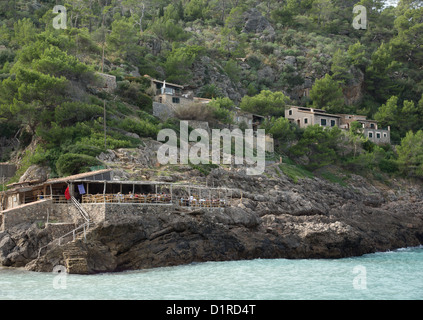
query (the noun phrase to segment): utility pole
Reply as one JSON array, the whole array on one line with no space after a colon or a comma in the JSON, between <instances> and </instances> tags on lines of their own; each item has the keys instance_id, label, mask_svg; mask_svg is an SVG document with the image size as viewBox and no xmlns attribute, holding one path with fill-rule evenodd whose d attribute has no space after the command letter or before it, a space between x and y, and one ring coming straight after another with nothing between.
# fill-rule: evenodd
<instances>
[{"instance_id":1,"label":"utility pole","mask_svg":"<svg viewBox=\"0 0 423 320\"><path fill-rule=\"evenodd\" d=\"M101 68L101 72L104 73L104 59L105 45L105 41L104 39L102 46L102 59Z\"/></svg>"},{"instance_id":2,"label":"utility pole","mask_svg":"<svg viewBox=\"0 0 423 320\"><path fill-rule=\"evenodd\" d=\"M0 190L4 192L5 190L5 179L4 170L3 166L0 166L1 171L1 175L0 175L2 179L2 190Z\"/></svg>"},{"instance_id":3,"label":"utility pole","mask_svg":"<svg viewBox=\"0 0 423 320\"><path fill-rule=\"evenodd\" d=\"M105 22L105 18L106 12L103 12L102 24L101 25L102 30L103 34L102 51L102 59L101 66L102 74L104 71L104 59L105 47L106 37L106 33L104 29Z\"/></svg>"},{"instance_id":4,"label":"utility pole","mask_svg":"<svg viewBox=\"0 0 423 320\"><path fill-rule=\"evenodd\" d=\"M107 145L106 128L106 102L107 101L103 100L104 106L104 117L103 122L104 120L104 140L105 150L107 150Z\"/></svg>"}]
</instances>

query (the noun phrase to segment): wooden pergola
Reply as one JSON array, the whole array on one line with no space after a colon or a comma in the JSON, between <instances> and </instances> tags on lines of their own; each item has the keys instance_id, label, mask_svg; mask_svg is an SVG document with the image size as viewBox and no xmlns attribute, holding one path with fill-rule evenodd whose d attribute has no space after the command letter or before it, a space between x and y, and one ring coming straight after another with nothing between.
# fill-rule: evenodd
<instances>
[{"instance_id":1,"label":"wooden pergola","mask_svg":"<svg viewBox=\"0 0 423 320\"><path fill-rule=\"evenodd\" d=\"M194 185L178 184L173 184L173 195L177 203L182 206L191 207L199 207L218 208L225 207L231 202L233 194L233 189L227 188L218 188L203 186Z\"/></svg>"},{"instance_id":2,"label":"wooden pergola","mask_svg":"<svg viewBox=\"0 0 423 320\"><path fill-rule=\"evenodd\" d=\"M172 203L173 197L172 184L170 183L154 181L110 181L106 180L102 181L80 180L74 180L70 182L69 187L71 191L71 195L78 199L81 203L103 203L107 202L130 203Z\"/></svg>"},{"instance_id":3,"label":"wooden pergola","mask_svg":"<svg viewBox=\"0 0 423 320\"><path fill-rule=\"evenodd\" d=\"M44 199L50 199L55 203L68 203L64 193L69 187L69 193L80 203L102 204L106 203L174 205L189 207L222 208L226 206L232 201L233 189L184 184L180 184L158 181L122 181L114 180L111 170L107 169L61 178L48 180L44 182L34 181L9 185L12 189L2 193L1 209L3 210Z\"/></svg>"}]
</instances>

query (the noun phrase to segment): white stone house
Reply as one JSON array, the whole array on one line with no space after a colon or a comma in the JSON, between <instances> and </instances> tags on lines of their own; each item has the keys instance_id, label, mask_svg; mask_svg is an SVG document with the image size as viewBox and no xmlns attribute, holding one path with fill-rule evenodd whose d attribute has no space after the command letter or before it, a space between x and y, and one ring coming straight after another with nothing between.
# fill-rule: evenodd
<instances>
[{"instance_id":1,"label":"white stone house","mask_svg":"<svg viewBox=\"0 0 423 320\"><path fill-rule=\"evenodd\" d=\"M386 129L380 128L376 120L367 119L367 117L362 115L340 114L329 114L324 110L306 107L290 106L285 111L285 117L291 122L296 124L301 128L305 128L310 125L315 125L317 124L324 127L333 127L337 126L344 130L349 130L352 122L356 121L362 124L363 131L363 135L376 144L390 144L390 126Z\"/></svg>"},{"instance_id":2,"label":"white stone house","mask_svg":"<svg viewBox=\"0 0 423 320\"><path fill-rule=\"evenodd\" d=\"M340 127L340 115L329 114L324 110L305 107L289 106L289 108L285 110L285 118L291 122L297 124L301 128L305 128L311 125L315 125L317 124L324 127L333 127L337 126Z\"/></svg>"}]
</instances>

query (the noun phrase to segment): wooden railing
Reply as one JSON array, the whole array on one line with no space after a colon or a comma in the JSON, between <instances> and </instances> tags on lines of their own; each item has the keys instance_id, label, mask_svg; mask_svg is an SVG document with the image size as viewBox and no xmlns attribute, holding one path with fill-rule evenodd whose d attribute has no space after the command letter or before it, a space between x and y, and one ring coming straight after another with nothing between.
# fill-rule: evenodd
<instances>
[{"instance_id":1,"label":"wooden railing","mask_svg":"<svg viewBox=\"0 0 423 320\"><path fill-rule=\"evenodd\" d=\"M176 199L168 194L130 194L132 195L124 194L103 194L93 195L87 194L82 196L82 203L94 203L92 204L101 203L118 203L125 204L123 203L134 204L170 204L175 203L181 206L188 207L220 208L226 207L227 203L225 199L204 199L197 197L182 198Z\"/></svg>"},{"instance_id":2,"label":"wooden railing","mask_svg":"<svg viewBox=\"0 0 423 320\"><path fill-rule=\"evenodd\" d=\"M49 199L53 200L53 203L68 203L68 201L64 195L63 196L59 195L38 195L32 199L32 201L47 200L45 199L49 200ZM25 202L28 199L30 198L25 198Z\"/></svg>"},{"instance_id":3,"label":"wooden railing","mask_svg":"<svg viewBox=\"0 0 423 320\"><path fill-rule=\"evenodd\" d=\"M223 208L227 206L226 200L222 199L197 199L195 198L189 199L181 198L183 199L179 199L178 204L181 206L185 207L204 208Z\"/></svg>"},{"instance_id":4,"label":"wooden railing","mask_svg":"<svg viewBox=\"0 0 423 320\"><path fill-rule=\"evenodd\" d=\"M173 197L169 194L95 194L97 195L87 194L81 196L80 203L75 199L72 203L79 209L85 210L79 204L102 204L106 203L129 204L171 204L173 203L185 207L193 207L197 208L201 207L206 208L220 208L227 207L227 200L218 198L209 199L211 198L205 199L195 196L184 198L177 198ZM67 199L63 196L46 196L38 200L47 199L52 199L54 204L68 204L73 201ZM84 212L80 214L84 216Z\"/></svg>"},{"instance_id":5,"label":"wooden railing","mask_svg":"<svg viewBox=\"0 0 423 320\"><path fill-rule=\"evenodd\" d=\"M172 204L172 196L168 194L107 194L100 194L96 195L86 194L82 196L82 203L117 203L150 204Z\"/></svg>"}]
</instances>

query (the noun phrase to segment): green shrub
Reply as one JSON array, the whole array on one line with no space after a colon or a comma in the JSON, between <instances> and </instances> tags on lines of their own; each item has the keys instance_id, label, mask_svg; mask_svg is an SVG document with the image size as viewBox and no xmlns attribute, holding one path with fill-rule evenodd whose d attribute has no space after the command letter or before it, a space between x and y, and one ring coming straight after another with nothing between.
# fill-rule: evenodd
<instances>
[{"instance_id":1,"label":"green shrub","mask_svg":"<svg viewBox=\"0 0 423 320\"><path fill-rule=\"evenodd\" d=\"M130 83L127 79L126 81L118 82L118 86L117 91L119 95L123 98L123 100L134 105L138 106L139 108L148 112L152 112L152 106L153 102L151 98L143 92L144 90L144 84L139 83L134 81Z\"/></svg>"},{"instance_id":2,"label":"green shrub","mask_svg":"<svg viewBox=\"0 0 423 320\"><path fill-rule=\"evenodd\" d=\"M68 153L60 156L56 164L57 173L61 176L66 176L80 173L84 172L88 172L91 166L97 166L103 164L98 160L91 156L80 154Z\"/></svg>"},{"instance_id":3,"label":"green shrub","mask_svg":"<svg viewBox=\"0 0 423 320\"><path fill-rule=\"evenodd\" d=\"M0 137L10 138L14 136L19 129L19 126L15 123L4 118L5 119L0 118Z\"/></svg>"},{"instance_id":4,"label":"green shrub","mask_svg":"<svg viewBox=\"0 0 423 320\"><path fill-rule=\"evenodd\" d=\"M10 49L7 49L0 51L0 66L2 66L7 62L11 62L14 60L15 56L15 52Z\"/></svg>"},{"instance_id":5,"label":"green shrub","mask_svg":"<svg viewBox=\"0 0 423 320\"><path fill-rule=\"evenodd\" d=\"M172 118L170 118L166 120L166 121L159 124L158 123L158 128L159 130L166 129L171 129L175 131L175 132L179 134L180 130L180 122L178 119Z\"/></svg>"},{"instance_id":6,"label":"green shrub","mask_svg":"<svg viewBox=\"0 0 423 320\"><path fill-rule=\"evenodd\" d=\"M128 148L135 147L136 143L129 137L125 137L121 134L116 134L110 131L109 129L106 140L107 149ZM80 143L87 145L95 146L99 148L104 148L105 143L104 138L104 133L95 133L90 136L81 139Z\"/></svg>"},{"instance_id":7,"label":"green shrub","mask_svg":"<svg viewBox=\"0 0 423 320\"><path fill-rule=\"evenodd\" d=\"M217 85L213 84L207 84L200 89L199 95L200 97L209 99L220 98L224 97L224 96L221 90Z\"/></svg>"},{"instance_id":8,"label":"green shrub","mask_svg":"<svg viewBox=\"0 0 423 320\"><path fill-rule=\"evenodd\" d=\"M55 119L58 124L65 125L69 126L71 124L84 121L89 120L96 117L103 116L103 108L99 106L94 104L90 104L79 102L65 102L55 108Z\"/></svg>"},{"instance_id":9,"label":"green shrub","mask_svg":"<svg viewBox=\"0 0 423 320\"><path fill-rule=\"evenodd\" d=\"M146 94L142 93L139 93L138 98L136 105L142 110L152 113L153 109L153 101L151 97Z\"/></svg>"},{"instance_id":10,"label":"green shrub","mask_svg":"<svg viewBox=\"0 0 423 320\"><path fill-rule=\"evenodd\" d=\"M142 110L138 110L136 113L139 118L143 120L147 121L152 124L156 125L160 124L160 121L156 117L151 114L147 112Z\"/></svg>"},{"instance_id":11,"label":"green shrub","mask_svg":"<svg viewBox=\"0 0 423 320\"><path fill-rule=\"evenodd\" d=\"M67 148L69 153L77 154L81 154L90 156L95 157L99 155L100 153L104 151L104 148L101 148L97 146L87 145L79 143L78 143Z\"/></svg>"},{"instance_id":12,"label":"green shrub","mask_svg":"<svg viewBox=\"0 0 423 320\"><path fill-rule=\"evenodd\" d=\"M52 121L51 127L43 126L39 126L36 131L37 135L41 138L47 143L49 147L58 147L65 144L72 144L72 142L85 137L90 136L91 132L91 128L89 123L79 122L72 126L67 127L63 127Z\"/></svg>"},{"instance_id":13,"label":"green shrub","mask_svg":"<svg viewBox=\"0 0 423 320\"><path fill-rule=\"evenodd\" d=\"M320 175L325 179L331 182L336 183L337 183L342 186L346 187L348 185L344 182L344 178L342 178L330 172L324 172Z\"/></svg>"},{"instance_id":14,"label":"green shrub","mask_svg":"<svg viewBox=\"0 0 423 320\"><path fill-rule=\"evenodd\" d=\"M313 178L314 177L313 173L297 165L283 164L278 165L280 166L279 167L286 176L287 176L296 183L297 183L299 179L309 178Z\"/></svg>"},{"instance_id":15,"label":"green shrub","mask_svg":"<svg viewBox=\"0 0 423 320\"><path fill-rule=\"evenodd\" d=\"M273 46L268 44L264 44L260 49L261 52L265 55L269 55L273 54L274 50L274 47Z\"/></svg>"},{"instance_id":16,"label":"green shrub","mask_svg":"<svg viewBox=\"0 0 423 320\"><path fill-rule=\"evenodd\" d=\"M214 164L200 164L196 165L191 163L188 164L194 169L197 169L202 175L207 176L209 175L212 170L219 167L218 165Z\"/></svg>"},{"instance_id":17,"label":"green shrub","mask_svg":"<svg viewBox=\"0 0 423 320\"><path fill-rule=\"evenodd\" d=\"M41 146L37 146L35 150L31 153L30 160L30 164L35 164L47 166L54 166L54 164L63 152L58 148L44 148Z\"/></svg>"},{"instance_id":18,"label":"green shrub","mask_svg":"<svg viewBox=\"0 0 423 320\"><path fill-rule=\"evenodd\" d=\"M343 163L343 167L349 171L354 172L362 172L367 171L371 169L373 165L373 154L371 153L363 153L358 156L354 158L349 158L345 159Z\"/></svg>"},{"instance_id":19,"label":"green shrub","mask_svg":"<svg viewBox=\"0 0 423 320\"><path fill-rule=\"evenodd\" d=\"M292 165L296 165L296 164L293 160L286 156L282 156L282 162L288 164Z\"/></svg>"},{"instance_id":20,"label":"green shrub","mask_svg":"<svg viewBox=\"0 0 423 320\"><path fill-rule=\"evenodd\" d=\"M134 114L134 109L129 105L120 101L116 101L115 103L114 101L110 109L112 109L111 111L116 114L122 114L120 115L130 116ZM111 116L110 118L112 118Z\"/></svg>"},{"instance_id":21,"label":"green shrub","mask_svg":"<svg viewBox=\"0 0 423 320\"><path fill-rule=\"evenodd\" d=\"M150 79L146 77L140 77L128 76L124 78L130 82L135 82L141 85L140 88L144 92L150 88L151 84Z\"/></svg>"},{"instance_id":22,"label":"green shrub","mask_svg":"<svg viewBox=\"0 0 423 320\"><path fill-rule=\"evenodd\" d=\"M205 54L206 50L205 47L195 45L191 46L186 46L178 47L174 44L172 51L169 52L163 65L166 73L166 77L169 82L178 83L183 83L188 81L192 75L191 71L189 71L192 65L196 59Z\"/></svg>"},{"instance_id":23,"label":"green shrub","mask_svg":"<svg viewBox=\"0 0 423 320\"><path fill-rule=\"evenodd\" d=\"M379 164L379 168L382 172L389 173L394 173L398 172L399 168L398 167L397 161L396 161L392 159L382 159Z\"/></svg>"},{"instance_id":24,"label":"green shrub","mask_svg":"<svg viewBox=\"0 0 423 320\"><path fill-rule=\"evenodd\" d=\"M256 70L260 68L262 64L262 62L257 56L253 55L252 55L248 57L247 62L250 66L251 68L256 69Z\"/></svg>"},{"instance_id":25,"label":"green shrub","mask_svg":"<svg viewBox=\"0 0 423 320\"><path fill-rule=\"evenodd\" d=\"M147 121L143 120L142 119L138 121L134 119L130 118L125 118L119 125L120 128L129 132L132 132L138 134L139 136L146 137L156 137L158 132L158 128L153 124Z\"/></svg>"}]
</instances>

